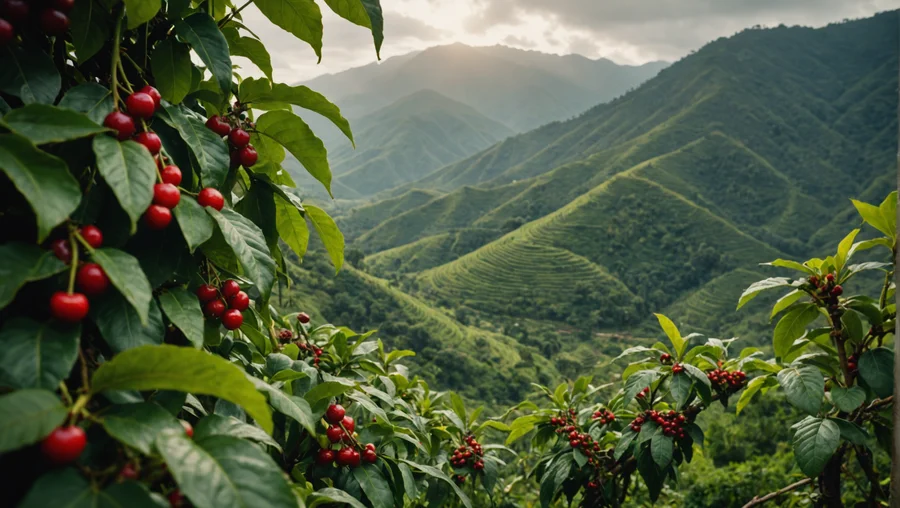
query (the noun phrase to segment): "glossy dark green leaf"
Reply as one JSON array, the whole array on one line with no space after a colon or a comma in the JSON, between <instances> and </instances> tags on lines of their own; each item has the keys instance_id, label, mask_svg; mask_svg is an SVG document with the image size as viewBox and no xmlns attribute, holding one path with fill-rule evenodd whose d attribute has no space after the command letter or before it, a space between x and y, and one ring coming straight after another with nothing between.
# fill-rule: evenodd
<instances>
[{"instance_id":1,"label":"glossy dark green leaf","mask_svg":"<svg viewBox=\"0 0 900 508\"><path fill-rule=\"evenodd\" d=\"M795 460L803 473L814 478L819 475L839 445L840 439L840 431L838 425L832 421L819 418L808 417L795 425L795 432L793 438L793 445Z\"/></svg>"},{"instance_id":2,"label":"glossy dark green leaf","mask_svg":"<svg viewBox=\"0 0 900 508\"><path fill-rule=\"evenodd\" d=\"M42 104L34 103L11 111L3 117L3 123L13 132L31 140L34 144L39 145L54 142L61 142L91 136L108 130L96 123L86 115L73 110Z\"/></svg>"},{"instance_id":3,"label":"glossy dark green leaf","mask_svg":"<svg viewBox=\"0 0 900 508\"><path fill-rule=\"evenodd\" d=\"M173 104L179 104L191 90L193 64L190 58L190 48L186 45L178 42L173 38L167 38L160 42L155 48L150 62L156 87L164 99Z\"/></svg>"},{"instance_id":4,"label":"glossy dark green leaf","mask_svg":"<svg viewBox=\"0 0 900 508\"><path fill-rule=\"evenodd\" d=\"M765 279L752 284L744 291L740 297L737 309L739 309L744 305L757 296L763 291L777 288L790 286L790 280L783 277L775 277L771 278Z\"/></svg>"},{"instance_id":5,"label":"glossy dark green leaf","mask_svg":"<svg viewBox=\"0 0 900 508\"><path fill-rule=\"evenodd\" d=\"M660 372L653 370L643 370L635 373L628 377L625 383L624 401L627 403L631 402L639 392L648 387L660 376Z\"/></svg>"},{"instance_id":6,"label":"glossy dark green leaf","mask_svg":"<svg viewBox=\"0 0 900 508\"><path fill-rule=\"evenodd\" d=\"M93 376L92 392L97 393L107 390L175 390L183 392L216 396L241 405L267 432L271 432L273 425L270 412L264 398L238 367L223 359L201 350L165 345L140 347L124 351L99 367Z\"/></svg>"},{"instance_id":7,"label":"glossy dark green leaf","mask_svg":"<svg viewBox=\"0 0 900 508\"><path fill-rule=\"evenodd\" d=\"M61 78L52 59L34 44L28 44L23 46L16 44L9 44L4 48L0 48L0 90L16 97L26 104L36 103L53 104L61 87Z\"/></svg>"},{"instance_id":8,"label":"glossy dark green leaf","mask_svg":"<svg viewBox=\"0 0 900 508\"><path fill-rule=\"evenodd\" d=\"M851 443L857 445L865 445L869 438L868 434L863 427L853 422L839 418L830 418L828 419L839 426L841 437Z\"/></svg>"},{"instance_id":9,"label":"glossy dark green leaf","mask_svg":"<svg viewBox=\"0 0 900 508\"><path fill-rule=\"evenodd\" d=\"M614 450L614 457L617 461L626 453L630 445L635 439L639 434L627 428L622 434Z\"/></svg>"},{"instance_id":10,"label":"glossy dark green leaf","mask_svg":"<svg viewBox=\"0 0 900 508\"><path fill-rule=\"evenodd\" d=\"M649 450L643 452L637 455L637 463L638 471L647 486L651 502L656 502L662 490L665 479L665 475L659 469L653 459Z\"/></svg>"},{"instance_id":11,"label":"glossy dark green leaf","mask_svg":"<svg viewBox=\"0 0 900 508\"><path fill-rule=\"evenodd\" d=\"M91 120L98 124L102 125L105 118L113 109L114 105L112 95L109 89L96 83L83 83L68 90L58 105L61 108L66 108L86 114Z\"/></svg>"},{"instance_id":12,"label":"glossy dark green leaf","mask_svg":"<svg viewBox=\"0 0 900 508\"><path fill-rule=\"evenodd\" d=\"M249 219L262 231L267 243L271 249L277 247L278 239L278 234L276 226L276 216L274 192L269 185L263 182L256 181L251 184L250 188L239 202L234 207L235 211Z\"/></svg>"},{"instance_id":13,"label":"glossy dark green leaf","mask_svg":"<svg viewBox=\"0 0 900 508\"><path fill-rule=\"evenodd\" d=\"M346 492L338 489L329 487L316 490L310 494L308 505L309 508L314 508L321 505L328 505L332 503L336 503L345 504L354 508L365 508L365 506L355 498Z\"/></svg>"},{"instance_id":14,"label":"glossy dark green leaf","mask_svg":"<svg viewBox=\"0 0 900 508\"><path fill-rule=\"evenodd\" d=\"M252 62L272 81L272 69L271 58L266 48L260 40L250 37L240 36L237 28L229 26L222 29L222 32L228 43L229 48L232 55L248 58Z\"/></svg>"},{"instance_id":15,"label":"glossy dark green leaf","mask_svg":"<svg viewBox=\"0 0 900 508\"><path fill-rule=\"evenodd\" d=\"M268 109L269 105L291 104L319 114L332 122L353 144L354 140L349 121L342 116L340 109L323 95L303 85L293 86L281 83L266 83L264 79L255 80L251 79L242 81L241 88L242 94L245 89L252 90L256 96L253 100L254 105L262 109Z\"/></svg>"},{"instance_id":16,"label":"glossy dark green leaf","mask_svg":"<svg viewBox=\"0 0 900 508\"><path fill-rule=\"evenodd\" d=\"M179 226L191 252L208 240L212 236L214 228L214 223L203 207L192 197L183 195L178 205L174 210L174 214Z\"/></svg>"},{"instance_id":17,"label":"glossy dark green leaf","mask_svg":"<svg viewBox=\"0 0 900 508\"><path fill-rule=\"evenodd\" d=\"M327 157L327 151L323 143L313 132L305 122L292 112L280 110L267 112L260 116L256 122L258 132L263 135L276 141L286 148L304 167L314 178L323 184L330 195L332 177Z\"/></svg>"},{"instance_id":18,"label":"glossy dark green leaf","mask_svg":"<svg viewBox=\"0 0 900 508\"><path fill-rule=\"evenodd\" d=\"M203 333L204 318L198 298L183 287L175 287L166 290L159 294L159 302L162 309L169 321L182 331L191 343L197 348L201 348L204 344Z\"/></svg>"},{"instance_id":19,"label":"glossy dark green leaf","mask_svg":"<svg viewBox=\"0 0 900 508\"><path fill-rule=\"evenodd\" d=\"M77 209L82 196L79 184L69 172L65 162L38 149L26 139L14 134L0 134L0 169L7 175L18 190L27 200L37 216L38 242L43 241L51 231Z\"/></svg>"},{"instance_id":20,"label":"glossy dark green leaf","mask_svg":"<svg viewBox=\"0 0 900 508\"><path fill-rule=\"evenodd\" d=\"M666 435L660 430L655 433L651 439L650 449L652 458L659 468L664 468L671 462L674 449L674 445L672 437Z\"/></svg>"},{"instance_id":21,"label":"glossy dark green leaf","mask_svg":"<svg viewBox=\"0 0 900 508\"><path fill-rule=\"evenodd\" d=\"M426 465L403 459L397 459L401 462L406 464L413 469L425 474L430 477L439 480L445 484L450 486L464 506L471 508L472 506L471 502L467 495L457 486L455 482L448 477L443 471L435 467Z\"/></svg>"},{"instance_id":22,"label":"glossy dark green leaf","mask_svg":"<svg viewBox=\"0 0 900 508\"><path fill-rule=\"evenodd\" d=\"M329 399L345 393L353 389L355 385L351 382L326 381L318 384L305 394L304 397L311 405L323 399Z\"/></svg>"},{"instance_id":23,"label":"glossy dark green leaf","mask_svg":"<svg viewBox=\"0 0 900 508\"><path fill-rule=\"evenodd\" d=\"M132 404L114 405L102 414L102 425L109 434L119 441L147 455L152 453L155 439L164 432L184 432L182 426L174 416L158 404L146 402Z\"/></svg>"},{"instance_id":24,"label":"glossy dark green leaf","mask_svg":"<svg viewBox=\"0 0 900 508\"><path fill-rule=\"evenodd\" d=\"M231 248L240 263L244 275L255 283L264 301L268 300L275 278L275 264L262 231L247 218L232 210L224 209L220 212L208 207L207 212L215 221L225 241Z\"/></svg>"},{"instance_id":25,"label":"glossy dark green leaf","mask_svg":"<svg viewBox=\"0 0 900 508\"><path fill-rule=\"evenodd\" d=\"M307 250L309 239L309 231L306 221L298 208L288 201L277 195L274 201L276 213L276 227L280 237L301 259L304 256Z\"/></svg>"},{"instance_id":26,"label":"glossy dark green leaf","mask_svg":"<svg viewBox=\"0 0 900 508\"><path fill-rule=\"evenodd\" d=\"M372 31L376 53L380 60L380 50L384 39L383 30L383 15L379 0L325 0L327 5L337 14L343 18L355 24L368 28Z\"/></svg>"},{"instance_id":27,"label":"glossy dark green leaf","mask_svg":"<svg viewBox=\"0 0 900 508\"><path fill-rule=\"evenodd\" d=\"M83 63L95 55L103 46L110 37L111 22L108 9L95 0L81 0L76 2L69 16L70 22L71 39L79 63Z\"/></svg>"},{"instance_id":28,"label":"glossy dark green leaf","mask_svg":"<svg viewBox=\"0 0 900 508\"><path fill-rule=\"evenodd\" d=\"M295 420L302 426L312 435L316 435L316 421L312 413L309 403L302 398L289 395L257 378L249 378L257 390L267 395L268 401L278 412L287 416Z\"/></svg>"},{"instance_id":29,"label":"glossy dark green leaf","mask_svg":"<svg viewBox=\"0 0 900 508\"><path fill-rule=\"evenodd\" d=\"M378 465L365 463L367 464L351 469L353 476L356 480L374 508L391 508L394 504L393 496L390 485L382 473Z\"/></svg>"},{"instance_id":30,"label":"glossy dark green leaf","mask_svg":"<svg viewBox=\"0 0 900 508\"><path fill-rule=\"evenodd\" d=\"M878 397L889 397L893 392L893 361L894 353L889 349L882 347L870 350L862 354L858 362L859 374L866 383Z\"/></svg>"},{"instance_id":31,"label":"glossy dark green leaf","mask_svg":"<svg viewBox=\"0 0 900 508\"><path fill-rule=\"evenodd\" d=\"M818 368L810 366L790 367L784 369L777 374L778 381L784 390L788 401L796 407L812 415L817 414L821 407L822 399L824 395L824 378Z\"/></svg>"},{"instance_id":32,"label":"glossy dark green leaf","mask_svg":"<svg viewBox=\"0 0 900 508\"><path fill-rule=\"evenodd\" d=\"M205 417L200 420L194 428L194 435L196 439L202 439L209 436L224 435L259 442L280 451L281 447L272 437L260 428L243 422L235 418L222 416L214 414Z\"/></svg>"},{"instance_id":33,"label":"glossy dark green leaf","mask_svg":"<svg viewBox=\"0 0 900 508\"><path fill-rule=\"evenodd\" d=\"M141 346L162 344L165 336L165 326L159 308L154 301L149 304L146 325L142 324L140 317L131 305L117 294L108 294L103 297L94 299L91 303L91 315L104 339L113 351L120 352Z\"/></svg>"},{"instance_id":34,"label":"glossy dark green leaf","mask_svg":"<svg viewBox=\"0 0 900 508\"><path fill-rule=\"evenodd\" d=\"M155 17L161 7L161 0L124 0L126 11L128 30L133 29Z\"/></svg>"},{"instance_id":35,"label":"glossy dark green leaf","mask_svg":"<svg viewBox=\"0 0 900 508\"><path fill-rule=\"evenodd\" d=\"M156 447L182 491L197 508L241 507L281 507L296 506L296 499L281 470L271 457L248 441L230 436L214 435L192 440L185 437L183 432L166 433L156 439Z\"/></svg>"},{"instance_id":36,"label":"glossy dark green leaf","mask_svg":"<svg viewBox=\"0 0 900 508\"><path fill-rule=\"evenodd\" d=\"M206 124L192 113L179 106L164 106L165 113L162 117L166 123L177 130L187 146L193 154L200 168L200 175L203 185L207 187L218 187L223 183L228 171L230 160L228 149L223 139L204 126Z\"/></svg>"},{"instance_id":37,"label":"glossy dark green leaf","mask_svg":"<svg viewBox=\"0 0 900 508\"><path fill-rule=\"evenodd\" d=\"M212 73L220 87L226 93L231 90L232 76L232 64L230 56L228 43L215 22L208 14L200 12L189 16L183 20L175 23L175 30L178 36L190 44L194 51Z\"/></svg>"},{"instance_id":38,"label":"glossy dark green leaf","mask_svg":"<svg viewBox=\"0 0 900 508\"><path fill-rule=\"evenodd\" d=\"M540 483L540 501L543 508L548 508L555 498L560 488L565 480L568 476L572 465L572 455L562 454L557 456L553 461L546 469Z\"/></svg>"},{"instance_id":39,"label":"glossy dark green leaf","mask_svg":"<svg viewBox=\"0 0 900 508\"><path fill-rule=\"evenodd\" d=\"M304 208L306 212L306 216L314 226L328 253L337 272L341 269L344 259L344 248L345 244L343 235L332 218L323 210L313 205L306 204Z\"/></svg>"},{"instance_id":40,"label":"glossy dark green leaf","mask_svg":"<svg viewBox=\"0 0 900 508\"><path fill-rule=\"evenodd\" d=\"M271 22L311 45L321 61L322 36L323 34L322 15L318 5L312 0L254 0L254 4Z\"/></svg>"},{"instance_id":41,"label":"glossy dark green leaf","mask_svg":"<svg viewBox=\"0 0 900 508\"><path fill-rule=\"evenodd\" d=\"M134 309L140 319L141 324L147 324L150 311L150 305L152 298L152 289L136 258L121 250L109 248L100 248L94 250L91 255L93 261L100 265L106 273L112 284L125 298Z\"/></svg>"},{"instance_id":42,"label":"glossy dark green leaf","mask_svg":"<svg viewBox=\"0 0 900 508\"><path fill-rule=\"evenodd\" d=\"M26 283L41 280L66 270L66 266L49 251L30 244L12 242L0 246L0 281L4 282L0 286L0 310L12 302L19 289Z\"/></svg>"},{"instance_id":43,"label":"glossy dark green leaf","mask_svg":"<svg viewBox=\"0 0 900 508\"><path fill-rule=\"evenodd\" d=\"M151 203L153 196L153 187L156 182L157 170L156 165L148 150L134 141L121 142L110 136L96 136L93 141L93 149L97 162L98 170L113 192L122 208L130 218L132 234L136 229L137 223Z\"/></svg>"},{"instance_id":44,"label":"glossy dark green leaf","mask_svg":"<svg viewBox=\"0 0 900 508\"><path fill-rule=\"evenodd\" d=\"M773 339L773 346L776 357L784 357L789 351L794 341L802 336L806 331L806 327L812 323L819 316L819 312L816 306L812 304L804 304L796 307L781 318L775 328Z\"/></svg>"},{"instance_id":45,"label":"glossy dark green leaf","mask_svg":"<svg viewBox=\"0 0 900 508\"><path fill-rule=\"evenodd\" d=\"M68 414L67 410L53 392L39 389L24 389L0 396L0 454L32 444L42 439L63 422Z\"/></svg>"},{"instance_id":46,"label":"glossy dark green leaf","mask_svg":"<svg viewBox=\"0 0 900 508\"><path fill-rule=\"evenodd\" d=\"M687 402L690 395L693 382L688 374L679 373L672 376L669 387L672 394L676 402L676 408L682 408Z\"/></svg>"},{"instance_id":47,"label":"glossy dark green leaf","mask_svg":"<svg viewBox=\"0 0 900 508\"><path fill-rule=\"evenodd\" d=\"M0 385L17 389L26 388L42 388L50 390L56 390L60 381L68 376L77 359L81 325L62 324L55 320L39 322L26 317L14 317L3 324L0 330Z\"/></svg>"},{"instance_id":48,"label":"glossy dark green leaf","mask_svg":"<svg viewBox=\"0 0 900 508\"><path fill-rule=\"evenodd\" d=\"M849 413L855 410L864 402L866 397L865 392L861 387L857 386L846 388L838 386L834 386L830 391L832 401L841 411Z\"/></svg>"}]
</instances>

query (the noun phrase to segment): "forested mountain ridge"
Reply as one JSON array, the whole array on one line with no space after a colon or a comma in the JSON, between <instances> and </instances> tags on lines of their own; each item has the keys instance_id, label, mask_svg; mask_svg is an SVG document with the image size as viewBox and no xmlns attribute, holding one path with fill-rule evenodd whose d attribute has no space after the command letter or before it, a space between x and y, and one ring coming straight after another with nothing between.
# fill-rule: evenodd
<instances>
[{"instance_id":1,"label":"forested mountain ridge","mask_svg":"<svg viewBox=\"0 0 900 508\"><path fill-rule=\"evenodd\" d=\"M410 199L410 208L360 235L357 213L346 214L342 222L357 245L371 254L366 266L383 276L406 271L406 289L440 306L475 308L489 316L516 316L563 322L591 329L634 327L653 311L667 308L701 329L717 331L716 319L723 308L703 299L712 284L729 290L717 293L723 301L740 293L742 283L760 270L755 263L781 256L799 256L833 242L851 218L849 197L879 201L891 186L890 170L896 150L897 12L887 12L871 18L814 29L800 27L746 30L730 38L717 40L666 69L633 92L571 120L554 123L514 137L407 186L448 193L424 203ZM392 210L407 199L398 192Z\"/></svg>"}]
</instances>

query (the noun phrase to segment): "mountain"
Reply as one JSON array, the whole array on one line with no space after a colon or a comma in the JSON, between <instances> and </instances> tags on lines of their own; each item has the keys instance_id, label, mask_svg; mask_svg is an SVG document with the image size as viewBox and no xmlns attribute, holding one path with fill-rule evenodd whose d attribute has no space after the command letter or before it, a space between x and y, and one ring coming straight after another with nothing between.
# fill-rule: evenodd
<instances>
[{"instance_id":1,"label":"mountain","mask_svg":"<svg viewBox=\"0 0 900 508\"><path fill-rule=\"evenodd\" d=\"M767 316L749 311L735 315L733 305L746 283L769 272L756 264L780 257L801 257L831 246L857 221L848 198L879 201L892 189L897 141L898 12L819 28L791 27L752 29L711 43L669 67L633 91L566 121L554 122L513 137L393 191L389 207L394 216L373 227L360 226L361 215L353 212L339 219L355 246L370 254L365 266L376 275L396 280L400 287L431 305L469 311L489 324L513 320L536 328L569 326L592 331L640 330L653 311L670 313L688 330L714 333L765 329Z\"/></svg>"},{"instance_id":2,"label":"mountain","mask_svg":"<svg viewBox=\"0 0 900 508\"><path fill-rule=\"evenodd\" d=\"M431 90L420 90L378 111L369 114L353 123L357 143L355 148L345 144L330 154L329 158L334 177L343 190L350 190L356 194L341 196L347 198L368 196L420 178L441 167L480 151L513 134L512 130L500 123L483 116L474 109Z\"/></svg>"}]
</instances>

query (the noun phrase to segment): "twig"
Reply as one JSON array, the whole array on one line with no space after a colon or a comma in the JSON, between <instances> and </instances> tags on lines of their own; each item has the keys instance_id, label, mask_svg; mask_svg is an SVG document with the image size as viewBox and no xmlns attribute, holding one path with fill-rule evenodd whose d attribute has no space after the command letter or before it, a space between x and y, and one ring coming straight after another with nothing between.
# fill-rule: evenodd
<instances>
[{"instance_id":1,"label":"twig","mask_svg":"<svg viewBox=\"0 0 900 508\"><path fill-rule=\"evenodd\" d=\"M777 491L765 495L761 497L757 496L755 497L749 502L742 507L747 508L759 505L771 500L781 495L812 483L812 478L806 478L804 479L789 485Z\"/></svg>"}]
</instances>

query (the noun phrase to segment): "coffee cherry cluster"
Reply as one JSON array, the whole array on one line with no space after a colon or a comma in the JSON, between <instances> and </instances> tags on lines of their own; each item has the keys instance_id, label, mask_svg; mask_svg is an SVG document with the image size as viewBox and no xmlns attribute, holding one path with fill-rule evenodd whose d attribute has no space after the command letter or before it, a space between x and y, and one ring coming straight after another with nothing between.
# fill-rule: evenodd
<instances>
[{"instance_id":1,"label":"coffee cherry cluster","mask_svg":"<svg viewBox=\"0 0 900 508\"><path fill-rule=\"evenodd\" d=\"M257 151L250 143L250 135L247 129L252 130L256 125L246 121L246 106L236 102L233 108L229 108L229 114L225 116L214 115L207 120L206 126L220 136L227 137L230 151L231 168L243 167L248 168L256 164L258 157Z\"/></svg>"},{"instance_id":2,"label":"coffee cherry cluster","mask_svg":"<svg viewBox=\"0 0 900 508\"><path fill-rule=\"evenodd\" d=\"M649 387L645 387L642 391L636 394L637 399L643 399L648 395L650 394L650 389Z\"/></svg>"},{"instance_id":3,"label":"coffee cherry cluster","mask_svg":"<svg viewBox=\"0 0 900 508\"><path fill-rule=\"evenodd\" d=\"M666 365L671 363L672 359L671 355L667 353L663 353L660 357L659 359L660 363L665 364L667 364Z\"/></svg>"},{"instance_id":4,"label":"coffee cherry cluster","mask_svg":"<svg viewBox=\"0 0 900 508\"><path fill-rule=\"evenodd\" d=\"M51 314L57 319L65 322L74 323L80 322L88 314L90 305L88 297L101 296L108 288L111 282L102 267L98 264L90 262L82 262L77 268L75 275L75 284L79 292L56 291L51 297L50 302ZM70 264L73 260L72 241L68 238L53 240L50 247L55 256L66 264ZM103 242L103 235L100 229L93 225L88 225L80 229L77 233L86 244L93 248L99 248Z\"/></svg>"},{"instance_id":5,"label":"coffee cherry cluster","mask_svg":"<svg viewBox=\"0 0 900 508\"><path fill-rule=\"evenodd\" d=\"M339 404L332 404L326 409L325 418L329 425L326 431L327 438L333 444L340 444L341 448L336 453L330 447L320 449L317 454L316 461L319 465L328 465L334 463L340 466L358 467L362 461L373 463L377 461L377 452L374 444L368 443L362 448L353 436L355 428L355 420L346 414L346 410Z\"/></svg>"},{"instance_id":6,"label":"coffee cherry cluster","mask_svg":"<svg viewBox=\"0 0 900 508\"><path fill-rule=\"evenodd\" d=\"M739 390L744 384L746 380L746 374L743 372L738 370L734 371L729 371L721 369L721 362L719 362L719 368L716 369L707 373L708 378L714 387L734 391Z\"/></svg>"},{"instance_id":7,"label":"coffee cherry cluster","mask_svg":"<svg viewBox=\"0 0 900 508\"><path fill-rule=\"evenodd\" d=\"M297 344L301 351L306 354L311 356L313 360L314 367L318 367L320 363L320 358L323 354L323 350L319 347L311 343L299 342Z\"/></svg>"},{"instance_id":8,"label":"coffee cherry cluster","mask_svg":"<svg viewBox=\"0 0 900 508\"><path fill-rule=\"evenodd\" d=\"M482 459L483 455L483 450L481 446L473 435L468 435L465 439L466 444L458 446L449 456L449 460L454 467L464 467L471 464L472 469L476 471L480 471L484 469L484 463Z\"/></svg>"},{"instance_id":9,"label":"coffee cherry cluster","mask_svg":"<svg viewBox=\"0 0 900 508\"><path fill-rule=\"evenodd\" d=\"M842 286L835 284L835 279L834 274L830 273L825 275L824 280L820 280L817 276L810 276L808 280L811 288L816 294L818 296L830 304L837 304L837 298L843 294L843 290Z\"/></svg>"},{"instance_id":10,"label":"coffee cherry cluster","mask_svg":"<svg viewBox=\"0 0 900 508\"><path fill-rule=\"evenodd\" d=\"M279 331L278 337L281 342L290 342L293 338L293 333L291 330L287 329L283 329Z\"/></svg>"},{"instance_id":11,"label":"coffee cherry cluster","mask_svg":"<svg viewBox=\"0 0 900 508\"><path fill-rule=\"evenodd\" d=\"M857 370L858 368L858 355L854 354L849 357L848 358L847 363L847 367L849 371L853 372Z\"/></svg>"},{"instance_id":12,"label":"coffee cherry cluster","mask_svg":"<svg viewBox=\"0 0 900 508\"><path fill-rule=\"evenodd\" d=\"M614 422L615 421L615 417L614 413L606 409L600 409L602 410L595 411L592 415L592 419L598 421L602 425Z\"/></svg>"},{"instance_id":13,"label":"coffee cherry cluster","mask_svg":"<svg viewBox=\"0 0 900 508\"><path fill-rule=\"evenodd\" d=\"M690 423L689 419L685 414L679 413L673 410L665 411L647 410L641 416L637 416L630 424L631 430L639 433L643 424L650 421L654 422L663 429L663 433L667 436L683 439L686 435L683 427L686 423Z\"/></svg>"},{"instance_id":14,"label":"coffee cherry cluster","mask_svg":"<svg viewBox=\"0 0 900 508\"><path fill-rule=\"evenodd\" d=\"M210 318L221 318L222 324L229 330L234 330L240 327L243 322L242 312L248 308L250 304L249 296L242 290L236 281L230 279L223 282L219 288L205 283L196 289L196 294L203 306L205 315Z\"/></svg>"},{"instance_id":15,"label":"coffee cherry cluster","mask_svg":"<svg viewBox=\"0 0 900 508\"><path fill-rule=\"evenodd\" d=\"M69 27L70 21L68 15L74 6L75 0L0 0L0 48L13 40L17 32L23 32L29 25L49 36L59 36L65 34Z\"/></svg>"},{"instance_id":16,"label":"coffee cherry cluster","mask_svg":"<svg viewBox=\"0 0 900 508\"><path fill-rule=\"evenodd\" d=\"M678 374L684 371L684 367L680 364L679 363L675 363L672 367L672 374Z\"/></svg>"}]
</instances>

